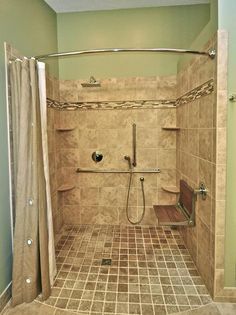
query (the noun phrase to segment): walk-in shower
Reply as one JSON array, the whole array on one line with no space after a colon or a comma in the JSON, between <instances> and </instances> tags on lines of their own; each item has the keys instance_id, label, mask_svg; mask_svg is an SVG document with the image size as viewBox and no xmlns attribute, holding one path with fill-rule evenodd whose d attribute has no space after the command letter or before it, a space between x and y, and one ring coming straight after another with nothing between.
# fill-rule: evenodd
<instances>
[{"instance_id":1,"label":"walk-in shower","mask_svg":"<svg viewBox=\"0 0 236 315\"><path fill-rule=\"evenodd\" d=\"M183 177L192 184L210 170L213 165L207 143L188 143L188 152L185 147L186 141L184 129L188 129L189 137L197 129L204 139L210 138L209 128L203 124L199 127L189 113L192 108L197 109L205 99L213 97L213 79L207 75L211 71L205 71L206 77L183 89L182 77L173 76L149 78L138 77L130 79L117 78L96 80L92 75L87 83L80 80L62 80L53 84L53 89L59 89L59 98L54 100L56 93L48 90L48 133L52 147L49 151L51 172L54 227L59 240L56 249L58 272L51 296L45 303L57 307L89 314L171 314L199 307L212 301L193 261L196 257L202 271L201 259L204 260L207 244L209 224L207 214L200 213L195 227L190 231L182 231L185 241L185 245L179 231L159 226L153 206L161 204L175 204L179 191L176 183ZM187 75L193 75L193 64L198 67L214 63L215 50L199 51L171 49L121 49L120 48L53 54L37 57L43 59L64 56L100 53L138 52L186 53L201 57L186 70ZM78 93L78 83L84 87L99 87L106 83L109 88L103 89L79 89L81 94ZM213 282L203 270L202 274L209 289ZM197 238L193 238L192 234L194 228L199 229ZM31 284L29 276L25 285ZM33 206L31 198L28 207ZM72 107L78 111L69 111ZM146 93L150 87L151 94ZM211 197L209 192L207 199Z\"/></svg>"}]
</instances>

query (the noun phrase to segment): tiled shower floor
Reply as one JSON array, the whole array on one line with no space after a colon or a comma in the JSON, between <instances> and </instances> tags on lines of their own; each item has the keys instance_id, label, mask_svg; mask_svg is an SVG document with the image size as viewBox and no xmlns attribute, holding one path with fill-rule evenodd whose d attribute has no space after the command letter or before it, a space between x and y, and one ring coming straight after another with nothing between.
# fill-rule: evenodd
<instances>
[{"instance_id":1,"label":"tiled shower floor","mask_svg":"<svg viewBox=\"0 0 236 315\"><path fill-rule=\"evenodd\" d=\"M158 314L171 314L196 308L212 302L204 284L178 232L169 228L151 227L130 227L91 225L65 226L56 248L58 274L52 292L52 296L44 303L83 314L110 314L143 314L147 315ZM101 266L102 258L113 260L111 266Z\"/></svg>"}]
</instances>

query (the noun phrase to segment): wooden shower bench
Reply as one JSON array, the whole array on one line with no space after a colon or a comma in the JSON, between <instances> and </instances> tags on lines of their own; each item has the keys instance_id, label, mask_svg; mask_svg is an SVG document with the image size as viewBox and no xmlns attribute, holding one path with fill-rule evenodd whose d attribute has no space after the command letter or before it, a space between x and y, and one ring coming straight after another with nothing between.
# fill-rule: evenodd
<instances>
[{"instance_id":1,"label":"wooden shower bench","mask_svg":"<svg viewBox=\"0 0 236 315\"><path fill-rule=\"evenodd\" d=\"M153 205L156 216L158 219L158 225L163 226L195 226L195 212L196 194L198 193L183 180L180 180L180 188L179 199L176 205Z\"/></svg>"}]
</instances>

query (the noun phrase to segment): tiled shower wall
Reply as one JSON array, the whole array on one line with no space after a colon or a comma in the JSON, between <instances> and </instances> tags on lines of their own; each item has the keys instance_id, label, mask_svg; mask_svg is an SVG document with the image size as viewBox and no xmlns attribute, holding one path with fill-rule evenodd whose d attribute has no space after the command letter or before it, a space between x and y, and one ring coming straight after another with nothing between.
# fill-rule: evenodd
<instances>
[{"instance_id":1,"label":"tiled shower wall","mask_svg":"<svg viewBox=\"0 0 236 315\"><path fill-rule=\"evenodd\" d=\"M132 144L132 123L137 123L137 168L143 170L161 168L161 174L134 174L130 196L130 213L133 220L137 220L142 211L142 197L139 177L144 176L146 204L146 215L142 224L155 224L156 222L152 206L159 203L173 203L173 197L161 190L161 184L175 185L176 177L175 169L176 163L175 158L176 143L175 134L169 131L162 131L160 127L163 122L163 116L167 116L166 120L171 124L175 123L175 109L162 109L158 110L115 110L81 111L68 115L70 122L77 126L73 132L60 133L60 156L62 175L65 181L69 180L76 187L72 190L63 193L63 206L64 222L69 223L127 224L125 208L129 174L75 174L76 167L86 168L128 170L128 165L124 158L125 154L132 156L131 150ZM97 150L101 151L104 156L103 161L97 164L92 160L91 153Z\"/></svg>"},{"instance_id":2,"label":"tiled shower wall","mask_svg":"<svg viewBox=\"0 0 236 315\"><path fill-rule=\"evenodd\" d=\"M50 126L52 143L51 158L55 166L51 176L57 180L54 189L54 211L57 228L62 225L62 215L64 223L128 224L125 215L125 201L129 174L76 174L76 168L118 168L127 169L127 162L124 161L123 156L131 153L131 141L132 123L137 123L138 159L138 169L161 167L161 174L149 175L145 174L145 186L147 202L147 213L143 224L158 224L152 210L152 204L173 204L176 200L175 196L161 190L162 185L173 186L178 185L179 179L183 178L194 188L198 188L200 180L206 183L208 190L206 202L198 198L196 205L196 226L180 229L186 244L211 294L222 301L226 298L233 300L235 292L224 287L224 243L226 144L226 104L227 100L226 83L226 68L227 58L223 58L226 54L226 36L224 32L218 32L217 38L211 39L203 49L217 47L217 58L213 60L203 57L196 57L182 70L178 73L176 86L176 78L149 78L115 79L103 80L101 88L82 89L79 81L60 81L60 88L60 105L67 107L80 107L78 111L57 111L49 116L54 122L54 127ZM131 192L130 212L134 220L139 215L142 205L139 178L142 174L134 176ZM97 148L104 153L104 161L97 165L91 160L91 155ZM64 183L74 185L74 189L63 193L57 193L55 188ZM176 126L181 130L176 132L162 130L161 126ZM65 128L74 128L74 130L62 132L55 132L55 125ZM204 95L199 92L206 81L210 88ZM197 94L192 92L197 87ZM49 99L56 99L52 94ZM178 108L172 107L174 102ZM214 91L210 90L213 83Z\"/></svg>"},{"instance_id":3,"label":"tiled shower wall","mask_svg":"<svg viewBox=\"0 0 236 315\"><path fill-rule=\"evenodd\" d=\"M224 269L224 237L221 236L223 231L225 206L225 180L226 146L226 109L225 104L219 94L219 81L223 87L226 83L226 75L222 80L222 75L225 70L219 62L219 54L222 49L227 47L219 47L219 42L222 42L222 33L219 32L216 36L207 43L203 49L207 50L213 47L217 48L218 56L213 60L196 56L183 70L178 73L178 94L181 95L204 83L205 82L212 79L214 83L214 92L207 96L195 100L186 104L183 104L177 108L177 125L181 128L177 136L177 179L184 179L193 187L198 188L201 181L207 185L208 193L206 200L202 200L199 195L196 204L196 226L192 228L182 228L181 230L186 244L191 254L204 281L212 295L215 296L215 278L217 265Z\"/></svg>"},{"instance_id":4,"label":"tiled shower wall","mask_svg":"<svg viewBox=\"0 0 236 315\"><path fill-rule=\"evenodd\" d=\"M170 100L175 98L176 77L162 78L152 78L114 79L101 81L101 88L92 88L82 89L79 81L64 81L60 82L61 101L80 102L84 100L97 103L99 107L100 101L109 102L112 109L107 109L67 111L60 111L60 125L64 128L74 128L74 130L58 133L58 143L60 154L61 178L64 183L70 183L76 187L72 190L61 193L63 205L63 218L65 223L100 224L128 224L126 217L125 208L129 174L76 174L76 168L128 170L128 165L124 158L125 154L132 156L132 123L137 124L137 168L144 170L158 168L162 169L160 174L136 174L133 178L129 206L129 212L132 220L136 220L140 217L142 210L142 196L140 182L140 176L144 177L144 181L146 201L146 215L142 224L152 225L157 223L153 210L153 204L163 203L161 204L175 203L176 197L161 190L161 185L176 186L176 132L161 130L162 125L175 126L176 122L176 108L172 106L155 109L138 109L132 108L133 101L144 100ZM96 164L90 156L97 150L101 151L104 156L103 161ZM119 101L130 101L130 108L115 109Z\"/></svg>"}]
</instances>

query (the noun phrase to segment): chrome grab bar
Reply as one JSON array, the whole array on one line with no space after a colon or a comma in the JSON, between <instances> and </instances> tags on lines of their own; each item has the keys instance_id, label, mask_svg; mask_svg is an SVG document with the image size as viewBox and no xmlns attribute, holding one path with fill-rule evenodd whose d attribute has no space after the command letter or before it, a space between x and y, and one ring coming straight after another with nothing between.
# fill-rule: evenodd
<instances>
[{"instance_id":1,"label":"chrome grab bar","mask_svg":"<svg viewBox=\"0 0 236 315\"><path fill-rule=\"evenodd\" d=\"M137 166L136 155L136 126L135 122L132 126L132 135L133 149L132 147L133 151L133 161L132 163L135 168Z\"/></svg>"},{"instance_id":2,"label":"chrome grab bar","mask_svg":"<svg viewBox=\"0 0 236 315\"><path fill-rule=\"evenodd\" d=\"M79 173L122 173L120 174L125 173L125 174L130 173L130 170L121 170L103 169L89 169L77 168L76 172ZM132 170L132 173L147 173L152 174L159 173L161 172L159 168L155 168L157 169L138 170L139 169Z\"/></svg>"}]
</instances>

